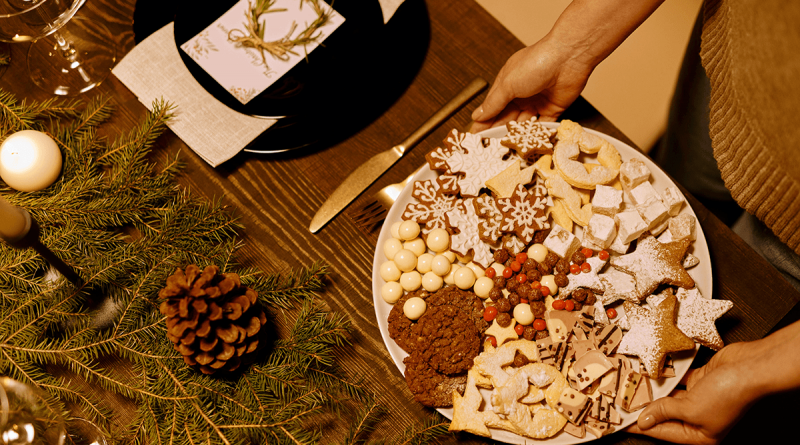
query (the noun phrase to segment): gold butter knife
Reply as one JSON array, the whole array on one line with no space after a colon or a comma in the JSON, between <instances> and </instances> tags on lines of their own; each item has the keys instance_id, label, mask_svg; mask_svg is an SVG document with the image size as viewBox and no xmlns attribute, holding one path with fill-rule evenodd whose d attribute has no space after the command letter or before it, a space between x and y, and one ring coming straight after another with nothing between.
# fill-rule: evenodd
<instances>
[{"instance_id":1,"label":"gold butter knife","mask_svg":"<svg viewBox=\"0 0 800 445\"><path fill-rule=\"evenodd\" d=\"M309 229L312 233L316 233L338 214L383 174L387 171L409 150L428 135L486 88L488 84L484 79L477 77L412 133L401 143L384 152L375 155L352 172L336 189L323 204L312 219Z\"/></svg>"}]
</instances>

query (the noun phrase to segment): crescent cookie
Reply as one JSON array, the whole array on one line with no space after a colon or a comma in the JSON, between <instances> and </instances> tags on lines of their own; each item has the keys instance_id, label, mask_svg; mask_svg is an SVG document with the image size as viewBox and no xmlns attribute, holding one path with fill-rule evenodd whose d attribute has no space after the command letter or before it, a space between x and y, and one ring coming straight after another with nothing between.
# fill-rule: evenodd
<instances>
[{"instance_id":1,"label":"crescent cookie","mask_svg":"<svg viewBox=\"0 0 800 445\"><path fill-rule=\"evenodd\" d=\"M554 148L553 160L556 168L568 183L576 187L584 189L594 189L599 184L607 184L612 182L617 178L622 161L619 152L610 142L598 136L588 133L579 124L565 119L558 128L558 140ZM577 159L581 152L588 154L597 153L597 158L601 166L588 169Z\"/></svg>"}]
</instances>

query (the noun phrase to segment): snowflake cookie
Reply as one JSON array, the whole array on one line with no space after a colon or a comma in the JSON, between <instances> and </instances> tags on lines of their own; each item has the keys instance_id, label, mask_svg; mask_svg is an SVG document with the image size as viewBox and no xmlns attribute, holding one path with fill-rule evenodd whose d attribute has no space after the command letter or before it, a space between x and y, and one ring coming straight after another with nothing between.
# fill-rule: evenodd
<instances>
[{"instance_id":1,"label":"snowflake cookie","mask_svg":"<svg viewBox=\"0 0 800 445\"><path fill-rule=\"evenodd\" d=\"M480 219L475 211L474 198L468 198L463 201L463 205L457 207L445 213L447 219L447 223L450 227L455 228L459 232L451 236L451 250L459 254L464 256L468 255L470 250L473 252L473 261L485 268L489 266L493 261L493 254L490 245L480 238L479 227Z\"/></svg>"},{"instance_id":2,"label":"snowflake cookie","mask_svg":"<svg viewBox=\"0 0 800 445\"><path fill-rule=\"evenodd\" d=\"M523 122L511 121L506 124L508 134L501 139L501 144L514 150L524 159L528 159L538 154L552 154L554 145L551 141L556 132L556 129L551 129L536 121L536 117Z\"/></svg>"},{"instance_id":3,"label":"snowflake cookie","mask_svg":"<svg viewBox=\"0 0 800 445\"><path fill-rule=\"evenodd\" d=\"M545 211L547 201L545 197L541 195L530 191L522 185L518 185L514 193L511 198L499 199L496 200L498 207L503 214L503 223L501 229L503 232L514 233L527 244L531 242L536 231L550 228Z\"/></svg>"},{"instance_id":4,"label":"snowflake cookie","mask_svg":"<svg viewBox=\"0 0 800 445\"><path fill-rule=\"evenodd\" d=\"M436 182L429 180L415 182L412 196L418 200L407 205L401 217L404 220L410 220L425 225L422 229L423 233L428 233L437 228L446 229L445 213L458 207L461 200L452 195L446 195L442 193L440 188Z\"/></svg>"},{"instance_id":5,"label":"snowflake cookie","mask_svg":"<svg viewBox=\"0 0 800 445\"><path fill-rule=\"evenodd\" d=\"M455 151L445 160L453 173L463 173L463 177L459 177L459 186L463 197L476 197L485 185L486 181L496 176L511 165L513 161L503 158L508 152L508 148L502 146L497 139L488 139L488 145L484 146L480 138L474 135L466 134L473 137L466 137L461 142L461 147L465 149L463 153Z\"/></svg>"}]
</instances>

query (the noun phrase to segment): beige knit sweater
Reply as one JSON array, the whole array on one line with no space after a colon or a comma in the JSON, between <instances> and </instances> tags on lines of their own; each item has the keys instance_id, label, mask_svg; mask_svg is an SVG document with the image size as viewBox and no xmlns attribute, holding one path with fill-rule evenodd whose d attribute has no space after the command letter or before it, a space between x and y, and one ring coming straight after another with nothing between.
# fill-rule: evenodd
<instances>
[{"instance_id":1,"label":"beige knit sweater","mask_svg":"<svg viewBox=\"0 0 800 445\"><path fill-rule=\"evenodd\" d=\"M715 156L724 180L734 199L746 210L760 219L789 247L800 254L800 0L710 0L705 3L701 53L702 62L711 81L710 112L710 133Z\"/></svg>"}]
</instances>

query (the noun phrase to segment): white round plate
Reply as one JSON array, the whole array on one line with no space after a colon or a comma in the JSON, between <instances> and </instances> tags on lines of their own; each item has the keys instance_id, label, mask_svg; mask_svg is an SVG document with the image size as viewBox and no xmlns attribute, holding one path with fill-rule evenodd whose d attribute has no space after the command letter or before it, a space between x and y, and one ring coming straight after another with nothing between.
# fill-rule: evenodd
<instances>
[{"instance_id":1,"label":"white round plate","mask_svg":"<svg viewBox=\"0 0 800 445\"><path fill-rule=\"evenodd\" d=\"M383 245L391 236L389 232L392 224L401 220L401 215L408 203L412 202L413 182L436 179L437 174L425 165L407 185L399 195L395 203L389 212L381 230L376 247L373 264L373 298L377 321L382 337L387 349L401 373L405 371L403 360L408 354L391 339L388 332L388 317L392 307L381 298L381 289L384 283L379 272L380 265L387 260L383 251ZM698 265L688 270L701 294L707 298L711 298L713 281L708 246L700 223L696 225L697 238L688 251L699 259ZM591 133L600 136L612 143L620 153L623 161L635 158L642 160L651 171L651 182L656 191L660 192L675 183L651 160L634 148L612 137L590 129L585 130ZM697 350L672 355L676 377L651 380L654 399L666 396L676 387L682 377L688 370ZM543 443L550 445L562 445L586 442L596 439L588 431L585 438L579 439L563 431L552 438L544 440L535 440L500 430L491 429L492 439L503 442L516 444ZM623 424L615 426L615 431L620 431L637 420L639 412L629 413L619 409ZM500 138L506 134L506 127L497 127L480 133L482 137ZM688 203L682 207L681 212L696 216ZM438 409L445 417L452 419L452 409ZM549 127L557 128L559 123L543 123ZM484 398L488 400L489 391L483 390Z\"/></svg>"}]
</instances>

